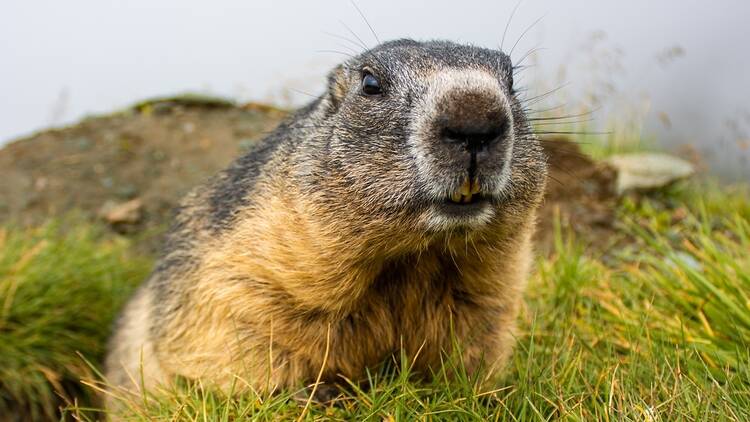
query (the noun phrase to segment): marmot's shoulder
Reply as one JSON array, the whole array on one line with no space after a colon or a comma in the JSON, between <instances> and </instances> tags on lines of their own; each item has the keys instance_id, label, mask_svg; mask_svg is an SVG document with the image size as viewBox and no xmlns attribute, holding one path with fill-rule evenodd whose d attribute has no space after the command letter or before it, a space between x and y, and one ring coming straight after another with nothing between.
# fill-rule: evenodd
<instances>
[{"instance_id":1,"label":"marmot's shoulder","mask_svg":"<svg viewBox=\"0 0 750 422\"><path fill-rule=\"evenodd\" d=\"M231 226L238 210L249 205L253 199L252 191L262 176L264 167L273 161L275 154L288 152L299 139L295 138L294 133L296 129L310 127L315 125L309 118L317 102L313 103L294 112L283 121L279 125L273 132L259 141L247 152L234 161L229 167L218 174L203 189L207 203L207 224L211 229L219 231ZM284 165L286 160L274 160L279 164Z\"/></svg>"}]
</instances>

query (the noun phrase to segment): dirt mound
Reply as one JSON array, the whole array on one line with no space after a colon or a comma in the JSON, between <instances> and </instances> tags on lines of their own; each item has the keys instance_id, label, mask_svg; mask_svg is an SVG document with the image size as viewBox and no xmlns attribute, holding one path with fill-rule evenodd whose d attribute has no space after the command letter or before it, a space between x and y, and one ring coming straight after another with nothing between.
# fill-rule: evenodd
<instances>
[{"instance_id":1,"label":"dirt mound","mask_svg":"<svg viewBox=\"0 0 750 422\"><path fill-rule=\"evenodd\" d=\"M276 108L255 104L237 106L226 101L188 97L176 97L143 102L124 112L85 120L73 126L45 131L9 144L0 151L0 221L28 225L39 224L50 217L76 210L93 219L105 219L118 231L128 233L158 233L168 223L174 204L191 188L226 166L245 149L276 126L286 113ZM550 156L551 173L546 203L541 213L540 248L548 251L551 240L552 217L558 209L562 219L571 223L570 227L585 238L601 238L595 233L612 228L614 195L612 171L582 155L576 145L563 139L544 141Z\"/></svg>"},{"instance_id":2,"label":"dirt mound","mask_svg":"<svg viewBox=\"0 0 750 422\"><path fill-rule=\"evenodd\" d=\"M577 238L596 250L604 249L615 240L612 235L614 231L616 200L616 173L612 167L600 162L596 162L580 151L577 144L566 138L543 139L544 146L548 155L549 175L545 200L539 216L539 228L536 235L538 247L544 254L551 251L554 241L554 225L558 215L562 231L573 231Z\"/></svg>"},{"instance_id":3,"label":"dirt mound","mask_svg":"<svg viewBox=\"0 0 750 422\"><path fill-rule=\"evenodd\" d=\"M230 163L245 148L274 128L286 113L271 107L253 105L241 106L206 100L165 99L152 102L144 102L124 112L85 120L73 126L45 131L9 144L0 150L0 219L25 225L41 223L49 217L76 210L96 219L110 208L137 198L142 204L137 223L118 225L117 230L136 232L163 226L176 202L191 188Z\"/></svg>"}]
</instances>

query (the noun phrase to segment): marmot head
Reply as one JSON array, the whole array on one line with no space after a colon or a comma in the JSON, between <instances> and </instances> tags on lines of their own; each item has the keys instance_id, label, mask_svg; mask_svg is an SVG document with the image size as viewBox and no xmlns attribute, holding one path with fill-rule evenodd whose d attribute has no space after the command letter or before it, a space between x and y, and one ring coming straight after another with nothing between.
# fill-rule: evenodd
<instances>
[{"instance_id":1,"label":"marmot head","mask_svg":"<svg viewBox=\"0 0 750 422\"><path fill-rule=\"evenodd\" d=\"M297 174L305 190L316 198L316 207L335 219L389 232L388 228L426 233L438 233L479 230L533 208L541 198L546 178L545 158L514 90L512 65L509 57L500 51L440 41L422 42L399 40L385 43L348 60L330 72L327 93L316 103L312 126L307 121L300 129L308 132Z\"/></svg>"}]
</instances>

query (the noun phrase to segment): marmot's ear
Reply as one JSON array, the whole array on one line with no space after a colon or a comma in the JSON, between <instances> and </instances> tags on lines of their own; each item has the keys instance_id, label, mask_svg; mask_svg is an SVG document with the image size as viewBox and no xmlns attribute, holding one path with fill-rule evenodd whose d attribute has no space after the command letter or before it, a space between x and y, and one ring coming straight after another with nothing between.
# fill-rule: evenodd
<instances>
[{"instance_id":1,"label":"marmot's ear","mask_svg":"<svg viewBox=\"0 0 750 422\"><path fill-rule=\"evenodd\" d=\"M328 76L328 98L331 105L331 112L337 111L341 102L345 96L347 90L345 76L345 70L343 65L339 65L331 71Z\"/></svg>"}]
</instances>

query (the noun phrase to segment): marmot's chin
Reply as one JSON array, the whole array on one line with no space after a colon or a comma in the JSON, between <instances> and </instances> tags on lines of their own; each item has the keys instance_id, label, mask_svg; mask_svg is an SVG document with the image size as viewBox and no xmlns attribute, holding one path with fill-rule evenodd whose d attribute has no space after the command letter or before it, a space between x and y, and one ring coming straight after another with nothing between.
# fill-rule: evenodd
<instances>
[{"instance_id":1,"label":"marmot's chin","mask_svg":"<svg viewBox=\"0 0 750 422\"><path fill-rule=\"evenodd\" d=\"M488 224L495 214L495 210L490 200L480 194L474 194L468 201L465 197L462 202L456 202L449 198L442 202L433 203L422 215L422 220L426 228L430 231L448 231L458 229L478 229Z\"/></svg>"}]
</instances>

